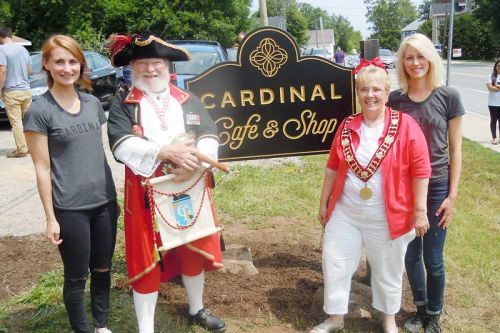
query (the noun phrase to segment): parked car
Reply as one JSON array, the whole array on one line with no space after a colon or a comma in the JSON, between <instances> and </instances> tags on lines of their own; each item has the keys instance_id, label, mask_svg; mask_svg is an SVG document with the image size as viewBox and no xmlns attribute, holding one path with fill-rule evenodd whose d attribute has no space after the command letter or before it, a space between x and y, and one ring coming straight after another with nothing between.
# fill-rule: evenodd
<instances>
[{"instance_id":1,"label":"parked car","mask_svg":"<svg viewBox=\"0 0 500 333\"><path fill-rule=\"evenodd\" d=\"M441 44L435 44L435 48L439 55L441 56L443 51L443 48Z\"/></svg>"},{"instance_id":2,"label":"parked car","mask_svg":"<svg viewBox=\"0 0 500 333\"><path fill-rule=\"evenodd\" d=\"M382 48L380 49L379 50L379 55L384 64L386 68L395 68L396 62L397 62L397 58L395 54L391 50Z\"/></svg>"},{"instance_id":3,"label":"parked car","mask_svg":"<svg viewBox=\"0 0 500 333\"><path fill-rule=\"evenodd\" d=\"M105 109L110 107L112 98L115 94L118 88L124 85L122 70L113 67L109 59L99 53L91 51L85 51L84 54L88 68L87 74L92 83L92 91L89 92L98 98ZM35 100L48 90L46 73L42 71L41 52L33 52L31 55L33 73L30 77L30 85L33 97L33 100Z\"/></svg>"},{"instance_id":4,"label":"parked car","mask_svg":"<svg viewBox=\"0 0 500 333\"><path fill-rule=\"evenodd\" d=\"M333 59L332 54L327 51L326 49L322 48L312 48L310 49L305 51L305 55L316 56L322 57L326 59L331 60Z\"/></svg>"},{"instance_id":5,"label":"parked car","mask_svg":"<svg viewBox=\"0 0 500 333\"><path fill-rule=\"evenodd\" d=\"M213 41L191 40L171 40L169 43L179 46L187 50L191 55L191 60L183 62L173 62L173 73L176 73L176 83L179 88L186 89L185 81L200 74L209 68L217 64L228 61L228 57L225 51L218 42Z\"/></svg>"},{"instance_id":6,"label":"parked car","mask_svg":"<svg viewBox=\"0 0 500 333\"><path fill-rule=\"evenodd\" d=\"M0 122L4 122L8 121L8 118L6 113L4 101L0 100Z\"/></svg>"}]
</instances>

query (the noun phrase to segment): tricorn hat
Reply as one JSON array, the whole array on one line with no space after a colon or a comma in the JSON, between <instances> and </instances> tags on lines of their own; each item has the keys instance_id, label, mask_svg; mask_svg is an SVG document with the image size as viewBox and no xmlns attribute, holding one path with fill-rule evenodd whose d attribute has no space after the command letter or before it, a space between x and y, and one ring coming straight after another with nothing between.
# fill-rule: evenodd
<instances>
[{"instance_id":1,"label":"tricorn hat","mask_svg":"<svg viewBox=\"0 0 500 333\"><path fill-rule=\"evenodd\" d=\"M124 66L129 64L131 60L147 58L165 58L171 61L186 61L191 59L189 52L181 47L171 44L152 34L144 33L145 34L119 35L114 34L109 37L110 41L109 47L111 52L111 58L112 64L116 67Z\"/></svg>"}]
</instances>

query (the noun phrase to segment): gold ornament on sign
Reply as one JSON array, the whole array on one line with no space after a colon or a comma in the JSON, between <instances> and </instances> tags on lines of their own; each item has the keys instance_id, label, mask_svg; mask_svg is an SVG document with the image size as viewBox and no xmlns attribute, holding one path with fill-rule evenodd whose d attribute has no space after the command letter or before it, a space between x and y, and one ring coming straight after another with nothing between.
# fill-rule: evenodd
<instances>
[{"instance_id":1,"label":"gold ornament on sign","mask_svg":"<svg viewBox=\"0 0 500 333\"><path fill-rule=\"evenodd\" d=\"M264 76L268 77L272 77L276 75L278 71L287 60L288 58L286 51L278 46L275 41L270 38L266 38L261 41L259 45L250 55L250 63L255 67L259 69Z\"/></svg>"}]
</instances>

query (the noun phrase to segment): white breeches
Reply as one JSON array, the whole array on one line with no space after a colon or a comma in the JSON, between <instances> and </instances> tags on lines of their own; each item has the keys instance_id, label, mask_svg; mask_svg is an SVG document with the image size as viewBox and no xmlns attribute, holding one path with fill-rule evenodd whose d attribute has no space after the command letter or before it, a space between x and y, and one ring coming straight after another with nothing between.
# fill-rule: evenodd
<instances>
[{"instance_id":1,"label":"white breeches","mask_svg":"<svg viewBox=\"0 0 500 333\"><path fill-rule=\"evenodd\" d=\"M346 314L348 310L348 303L352 276L355 272L359 264L363 244L366 248L367 258L371 267L372 307L387 314L395 314L400 310L402 291L402 277L404 266L404 258L408 243L415 238L414 230L394 240L390 239L388 226L386 218L375 218L371 216L359 214L355 219L346 214L338 214L334 212L325 228L322 262L325 285L324 292L324 311L328 314Z\"/></svg>"}]
</instances>

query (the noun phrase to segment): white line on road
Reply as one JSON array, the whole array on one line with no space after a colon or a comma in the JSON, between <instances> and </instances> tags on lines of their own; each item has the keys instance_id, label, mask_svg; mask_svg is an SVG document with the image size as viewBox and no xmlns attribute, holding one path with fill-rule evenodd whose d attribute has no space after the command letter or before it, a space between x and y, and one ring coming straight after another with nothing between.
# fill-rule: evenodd
<instances>
[{"instance_id":1,"label":"white line on road","mask_svg":"<svg viewBox=\"0 0 500 333\"><path fill-rule=\"evenodd\" d=\"M488 93L488 91L484 91L470 88L461 87L461 89L469 90L475 92L486 94ZM458 87L455 86L455 88L459 89L458 88Z\"/></svg>"}]
</instances>

